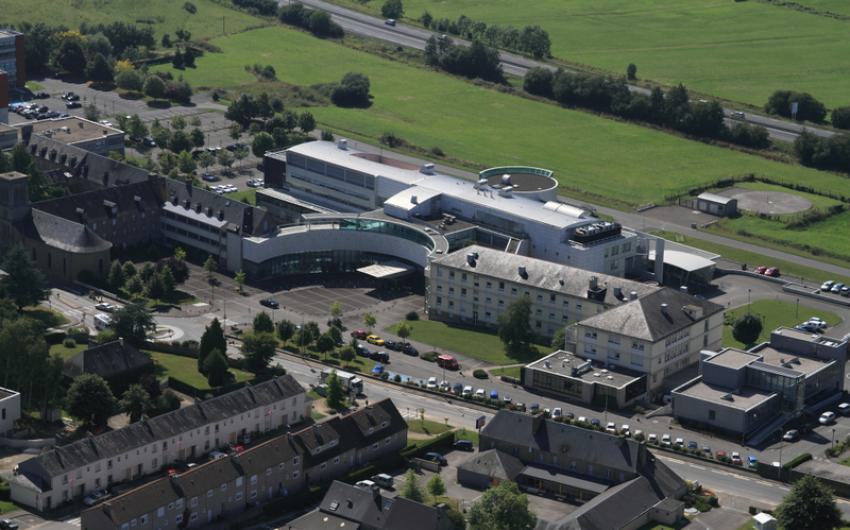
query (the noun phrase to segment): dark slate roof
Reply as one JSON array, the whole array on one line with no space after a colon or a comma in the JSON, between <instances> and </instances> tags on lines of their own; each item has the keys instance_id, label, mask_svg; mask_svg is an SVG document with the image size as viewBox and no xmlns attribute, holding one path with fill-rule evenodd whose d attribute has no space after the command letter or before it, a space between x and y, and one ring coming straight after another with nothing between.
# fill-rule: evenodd
<instances>
[{"instance_id":1,"label":"dark slate roof","mask_svg":"<svg viewBox=\"0 0 850 530\"><path fill-rule=\"evenodd\" d=\"M132 490L125 494L106 501L101 504L82 513L82 521L95 528L102 528L106 526L113 526L117 529L122 524L142 515L153 512L158 508L174 502L182 497L169 478L161 478Z\"/></svg>"},{"instance_id":2,"label":"dark slate roof","mask_svg":"<svg viewBox=\"0 0 850 530\"><path fill-rule=\"evenodd\" d=\"M118 187L109 187L76 194L72 196L52 199L34 204L32 209L50 213L75 222L88 223L113 219L112 212L113 207L119 212L134 210L158 215L160 208L160 200L152 183L146 181Z\"/></svg>"},{"instance_id":3,"label":"dark slate roof","mask_svg":"<svg viewBox=\"0 0 850 530\"><path fill-rule=\"evenodd\" d=\"M41 484L37 477L42 474L49 477L60 476L72 470L103 459L122 454L133 449L229 418L255 408L301 394L305 391L290 374L255 385L244 387L234 391L188 407L183 408L112 431L93 437L83 439L67 445L55 448L20 464L19 469L41 488L48 488L50 484Z\"/></svg>"},{"instance_id":4,"label":"dark slate roof","mask_svg":"<svg viewBox=\"0 0 850 530\"><path fill-rule=\"evenodd\" d=\"M587 502L555 525L560 530L614 530L624 528L658 503L662 499L657 496L644 477L637 477L611 488Z\"/></svg>"},{"instance_id":5,"label":"dark slate roof","mask_svg":"<svg viewBox=\"0 0 850 530\"><path fill-rule=\"evenodd\" d=\"M722 306L670 288L665 288L651 294L583 320L580 325L613 332L622 335L655 342L690 326L698 320L689 313L688 308L698 308L705 317L724 311ZM662 311L662 304L667 304L666 311Z\"/></svg>"},{"instance_id":6,"label":"dark slate roof","mask_svg":"<svg viewBox=\"0 0 850 530\"><path fill-rule=\"evenodd\" d=\"M218 488L223 484L231 482L241 476L240 470L235 464L232 458L220 458L196 467L174 477L174 484L182 491L185 498L190 499L196 496L204 496L208 490Z\"/></svg>"},{"instance_id":7,"label":"dark slate roof","mask_svg":"<svg viewBox=\"0 0 850 530\"><path fill-rule=\"evenodd\" d=\"M290 461L296 456L300 455L300 449L293 439L293 435L283 435L253 447L249 448L235 457L238 465L244 471L245 475L261 474L268 468L282 462L286 462L288 467Z\"/></svg>"},{"instance_id":8,"label":"dark slate roof","mask_svg":"<svg viewBox=\"0 0 850 530\"><path fill-rule=\"evenodd\" d=\"M117 186L147 181L149 173L145 170L86 150L73 145L68 145L55 139L39 135L32 135L28 144L30 152L36 157L39 167L67 172L73 177L88 180L101 186Z\"/></svg>"},{"instance_id":9,"label":"dark slate roof","mask_svg":"<svg viewBox=\"0 0 850 530\"><path fill-rule=\"evenodd\" d=\"M441 527L443 518L437 508L403 498L386 498L381 495L379 490L372 491L334 480L318 509L322 513L356 522L365 527L386 530L435 530ZM293 522L293 527L301 529L297 520ZM309 528L324 528L315 526Z\"/></svg>"},{"instance_id":10,"label":"dark slate roof","mask_svg":"<svg viewBox=\"0 0 850 530\"><path fill-rule=\"evenodd\" d=\"M0 387L0 399L5 399L7 398L18 394L18 392L13 390L7 389Z\"/></svg>"},{"instance_id":11,"label":"dark slate roof","mask_svg":"<svg viewBox=\"0 0 850 530\"><path fill-rule=\"evenodd\" d=\"M523 470L524 466L516 457L495 449L490 449L474 455L458 466L458 470L462 470L493 478L497 478L501 480L515 480L516 476Z\"/></svg>"},{"instance_id":12,"label":"dark slate roof","mask_svg":"<svg viewBox=\"0 0 850 530\"><path fill-rule=\"evenodd\" d=\"M592 463L596 462L611 468L637 473L640 459L646 450L641 444L633 440L606 433L544 419L519 412L500 410L492 420L483 429L481 435L525 448L529 447Z\"/></svg>"},{"instance_id":13,"label":"dark slate roof","mask_svg":"<svg viewBox=\"0 0 850 530\"><path fill-rule=\"evenodd\" d=\"M291 521L284 526L278 527L282 530L360 530L360 525L354 522L316 510L315 510L295 520Z\"/></svg>"},{"instance_id":14,"label":"dark slate roof","mask_svg":"<svg viewBox=\"0 0 850 530\"><path fill-rule=\"evenodd\" d=\"M27 216L16 224L16 228L21 235L30 239L42 242L52 247L73 253L82 254L99 252L108 250L113 246L110 242L103 239L85 225L32 207Z\"/></svg>"},{"instance_id":15,"label":"dark slate roof","mask_svg":"<svg viewBox=\"0 0 850 530\"><path fill-rule=\"evenodd\" d=\"M212 213L213 217L222 218L227 222L227 229L245 235L257 235L263 233L272 228L267 220L265 211L245 203L228 198L211 191L192 186L189 182L178 181L173 179L164 178L164 200L178 206L187 207L193 210Z\"/></svg>"},{"instance_id":16,"label":"dark slate roof","mask_svg":"<svg viewBox=\"0 0 850 530\"><path fill-rule=\"evenodd\" d=\"M63 371L68 377L74 377L84 373L93 373L107 379L138 370L154 366L150 357L130 344L120 339L112 342L92 347L76 355L65 363Z\"/></svg>"}]
</instances>

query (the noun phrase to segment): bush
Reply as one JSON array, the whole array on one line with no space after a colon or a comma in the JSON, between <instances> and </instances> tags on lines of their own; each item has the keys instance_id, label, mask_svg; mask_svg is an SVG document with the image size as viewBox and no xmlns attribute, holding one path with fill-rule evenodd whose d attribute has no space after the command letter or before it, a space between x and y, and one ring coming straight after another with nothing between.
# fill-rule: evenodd
<instances>
[{"instance_id":1,"label":"bush","mask_svg":"<svg viewBox=\"0 0 850 530\"><path fill-rule=\"evenodd\" d=\"M334 104L341 107L367 107L371 105L370 84L369 78L361 73L353 72L345 74L339 84L334 87L331 94L331 99Z\"/></svg>"},{"instance_id":2,"label":"bush","mask_svg":"<svg viewBox=\"0 0 850 530\"><path fill-rule=\"evenodd\" d=\"M796 467L812 459L812 455L809 453L804 453L799 455L791 460L782 465L782 469L791 469Z\"/></svg>"},{"instance_id":3,"label":"bush","mask_svg":"<svg viewBox=\"0 0 850 530\"><path fill-rule=\"evenodd\" d=\"M75 348L76 346L76 341L72 338L66 338L63 342L63 346L66 348Z\"/></svg>"},{"instance_id":4,"label":"bush","mask_svg":"<svg viewBox=\"0 0 850 530\"><path fill-rule=\"evenodd\" d=\"M841 129L850 129L850 107L840 107L834 108L831 112L831 122L833 127Z\"/></svg>"},{"instance_id":5,"label":"bush","mask_svg":"<svg viewBox=\"0 0 850 530\"><path fill-rule=\"evenodd\" d=\"M83 327L75 327L69 328L66 332L66 336L70 339L74 341L79 344L85 344L89 342L89 333L87 329Z\"/></svg>"},{"instance_id":6,"label":"bush","mask_svg":"<svg viewBox=\"0 0 850 530\"><path fill-rule=\"evenodd\" d=\"M409 321L414 321L419 320L420 317L418 312L414 311L410 311L405 315L405 319Z\"/></svg>"},{"instance_id":7,"label":"bush","mask_svg":"<svg viewBox=\"0 0 850 530\"><path fill-rule=\"evenodd\" d=\"M797 103L798 108L795 118L799 121L810 121L818 123L823 122L826 115L826 110L825 106L810 94L797 92L786 90L778 90L773 93L764 107L766 112L790 118L792 117L791 111L792 103Z\"/></svg>"},{"instance_id":8,"label":"bush","mask_svg":"<svg viewBox=\"0 0 850 530\"><path fill-rule=\"evenodd\" d=\"M482 369L477 369L473 371L473 376L477 379L488 379L489 377L489 373Z\"/></svg>"},{"instance_id":9,"label":"bush","mask_svg":"<svg viewBox=\"0 0 850 530\"><path fill-rule=\"evenodd\" d=\"M436 362L437 358L440 355L436 352L432 351L429 352L421 353L420 358L428 362Z\"/></svg>"}]
</instances>

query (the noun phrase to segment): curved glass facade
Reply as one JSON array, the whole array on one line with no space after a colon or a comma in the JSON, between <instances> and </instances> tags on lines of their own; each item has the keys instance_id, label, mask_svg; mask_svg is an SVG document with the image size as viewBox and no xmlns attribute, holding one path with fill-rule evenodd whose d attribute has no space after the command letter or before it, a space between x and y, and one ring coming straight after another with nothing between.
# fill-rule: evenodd
<instances>
[{"instance_id":1,"label":"curved glass facade","mask_svg":"<svg viewBox=\"0 0 850 530\"><path fill-rule=\"evenodd\" d=\"M397 223L373 219L351 218L339 219L339 229L372 232L403 238L428 248L429 251L433 251L435 247L434 241L426 234L420 231L404 225Z\"/></svg>"}]
</instances>

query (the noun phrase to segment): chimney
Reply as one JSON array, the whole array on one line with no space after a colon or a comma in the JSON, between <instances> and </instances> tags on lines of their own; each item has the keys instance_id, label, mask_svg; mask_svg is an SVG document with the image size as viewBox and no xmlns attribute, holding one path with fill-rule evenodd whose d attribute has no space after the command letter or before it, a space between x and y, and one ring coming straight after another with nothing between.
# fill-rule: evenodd
<instances>
[{"instance_id":1,"label":"chimney","mask_svg":"<svg viewBox=\"0 0 850 530\"><path fill-rule=\"evenodd\" d=\"M589 281L589 288L594 291L598 289L598 277L596 276L592 276Z\"/></svg>"},{"instance_id":2,"label":"chimney","mask_svg":"<svg viewBox=\"0 0 850 530\"><path fill-rule=\"evenodd\" d=\"M637 300L638 298L638 293L635 291L630 291L629 295L629 299L632 300Z\"/></svg>"},{"instance_id":3,"label":"chimney","mask_svg":"<svg viewBox=\"0 0 850 530\"><path fill-rule=\"evenodd\" d=\"M622 288L620 287L615 287L613 288L614 296L620 301L623 297Z\"/></svg>"},{"instance_id":4,"label":"chimney","mask_svg":"<svg viewBox=\"0 0 850 530\"><path fill-rule=\"evenodd\" d=\"M348 139L340 138L337 142L337 147L341 150L346 150L348 149L347 140Z\"/></svg>"},{"instance_id":5,"label":"chimney","mask_svg":"<svg viewBox=\"0 0 850 530\"><path fill-rule=\"evenodd\" d=\"M471 267L475 267L476 265L476 254L474 253L468 253L467 256L467 262Z\"/></svg>"},{"instance_id":6,"label":"chimney","mask_svg":"<svg viewBox=\"0 0 850 530\"><path fill-rule=\"evenodd\" d=\"M525 266L519 266L518 269L518 273L523 279L527 279L528 278L528 274Z\"/></svg>"},{"instance_id":7,"label":"chimney","mask_svg":"<svg viewBox=\"0 0 850 530\"><path fill-rule=\"evenodd\" d=\"M680 291L686 294L688 293L688 287L687 285L683 285L681 286L680 287Z\"/></svg>"},{"instance_id":8,"label":"chimney","mask_svg":"<svg viewBox=\"0 0 850 530\"><path fill-rule=\"evenodd\" d=\"M669 314L668 313L668 304L666 303L662 303L660 306L660 311L665 315Z\"/></svg>"}]
</instances>

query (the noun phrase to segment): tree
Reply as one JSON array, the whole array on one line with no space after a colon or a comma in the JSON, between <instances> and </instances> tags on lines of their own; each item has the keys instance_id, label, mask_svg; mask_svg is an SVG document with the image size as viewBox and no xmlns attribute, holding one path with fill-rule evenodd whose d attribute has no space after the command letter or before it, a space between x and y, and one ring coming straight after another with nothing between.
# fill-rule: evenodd
<instances>
[{"instance_id":1,"label":"tree","mask_svg":"<svg viewBox=\"0 0 850 530\"><path fill-rule=\"evenodd\" d=\"M363 315L363 320L364 324L370 331L376 324L376 318L373 313L368 312Z\"/></svg>"},{"instance_id":2,"label":"tree","mask_svg":"<svg viewBox=\"0 0 850 530\"><path fill-rule=\"evenodd\" d=\"M769 113L795 119L799 121L810 121L818 123L823 122L826 115L826 107L809 93L803 93L786 90L778 90L773 93L765 105L765 111ZM792 112L795 102L797 107L795 116Z\"/></svg>"},{"instance_id":3,"label":"tree","mask_svg":"<svg viewBox=\"0 0 850 530\"><path fill-rule=\"evenodd\" d=\"M234 162L234 156L229 150L223 149L217 152L217 160L220 165L228 170L230 169Z\"/></svg>"},{"instance_id":4,"label":"tree","mask_svg":"<svg viewBox=\"0 0 850 530\"><path fill-rule=\"evenodd\" d=\"M343 361L347 362L351 362L355 359L356 355L355 349L350 345L345 345L340 351L340 357Z\"/></svg>"},{"instance_id":5,"label":"tree","mask_svg":"<svg viewBox=\"0 0 850 530\"><path fill-rule=\"evenodd\" d=\"M242 132L242 126L238 123L232 123L228 129L230 138L234 140L239 140Z\"/></svg>"},{"instance_id":6,"label":"tree","mask_svg":"<svg viewBox=\"0 0 850 530\"><path fill-rule=\"evenodd\" d=\"M210 254L203 264L203 268L207 275L207 280L212 282L213 274L217 269L218 265L216 259L212 256Z\"/></svg>"},{"instance_id":7,"label":"tree","mask_svg":"<svg viewBox=\"0 0 850 530\"><path fill-rule=\"evenodd\" d=\"M189 175L198 168L196 163L190 152L184 150L179 152L179 154L177 157L177 167L180 172L186 175ZM176 133L174 137L177 137Z\"/></svg>"},{"instance_id":8,"label":"tree","mask_svg":"<svg viewBox=\"0 0 850 530\"><path fill-rule=\"evenodd\" d=\"M850 129L850 107L846 106L844 107L839 107L832 109L831 114L831 122L833 127L840 129Z\"/></svg>"},{"instance_id":9,"label":"tree","mask_svg":"<svg viewBox=\"0 0 850 530\"><path fill-rule=\"evenodd\" d=\"M244 285L246 281L247 276L245 272L241 270L235 273L234 279L237 284L239 293L242 294L244 291Z\"/></svg>"},{"instance_id":10,"label":"tree","mask_svg":"<svg viewBox=\"0 0 850 530\"><path fill-rule=\"evenodd\" d=\"M161 46L164 48L170 48L172 45L172 43L170 35L166 33L162 35L161 42Z\"/></svg>"},{"instance_id":11,"label":"tree","mask_svg":"<svg viewBox=\"0 0 850 530\"><path fill-rule=\"evenodd\" d=\"M94 103L90 103L83 108L85 118L91 121L99 121L101 114L99 110Z\"/></svg>"},{"instance_id":12,"label":"tree","mask_svg":"<svg viewBox=\"0 0 850 530\"><path fill-rule=\"evenodd\" d=\"M147 127L137 114L133 114L127 122L127 131L132 138L142 138L148 135L148 129Z\"/></svg>"},{"instance_id":13,"label":"tree","mask_svg":"<svg viewBox=\"0 0 850 530\"><path fill-rule=\"evenodd\" d=\"M487 490L477 501L473 503L469 511L469 530L532 530L536 524L536 518L529 510L527 496L520 492L515 482L503 481L496 486Z\"/></svg>"},{"instance_id":14,"label":"tree","mask_svg":"<svg viewBox=\"0 0 850 530\"><path fill-rule=\"evenodd\" d=\"M210 167L214 164L216 160L215 155L208 151L203 151L198 158L198 165L204 169L206 169Z\"/></svg>"},{"instance_id":15,"label":"tree","mask_svg":"<svg viewBox=\"0 0 850 530\"><path fill-rule=\"evenodd\" d=\"M155 323L150 313L142 306L138 304L128 304L114 312L112 320L112 326L118 336L137 346L141 345L146 340L148 332L155 330Z\"/></svg>"},{"instance_id":16,"label":"tree","mask_svg":"<svg viewBox=\"0 0 850 530\"><path fill-rule=\"evenodd\" d=\"M294 335L296 331L296 327L291 321L285 320L280 320L277 324L277 333L278 337L281 341L285 342L291 339Z\"/></svg>"},{"instance_id":17,"label":"tree","mask_svg":"<svg viewBox=\"0 0 850 530\"><path fill-rule=\"evenodd\" d=\"M627 67L626 74L628 80L635 80L637 79L636 74L637 76L637 67L634 63L630 63Z\"/></svg>"},{"instance_id":18,"label":"tree","mask_svg":"<svg viewBox=\"0 0 850 530\"><path fill-rule=\"evenodd\" d=\"M167 147L173 152L176 153L189 152L192 148L192 142L187 134L181 130L177 130L172 134Z\"/></svg>"},{"instance_id":19,"label":"tree","mask_svg":"<svg viewBox=\"0 0 850 530\"><path fill-rule=\"evenodd\" d=\"M194 147L202 147L205 143L205 136L203 132L198 128L194 128L190 134L190 140Z\"/></svg>"},{"instance_id":20,"label":"tree","mask_svg":"<svg viewBox=\"0 0 850 530\"><path fill-rule=\"evenodd\" d=\"M112 64L106 58L103 54L97 53L91 61L87 64L86 71L86 76L90 81L104 83L112 83L114 76L114 72Z\"/></svg>"},{"instance_id":21,"label":"tree","mask_svg":"<svg viewBox=\"0 0 850 530\"><path fill-rule=\"evenodd\" d=\"M158 156L158 160L161 171L166 174L170 174L172 170L176 170L178 164L178 160L177 156L173 153L164 151L161 151Z\"/></svg>"},{"instance_id":22,"label":"tree","mask_svg":"<svg viewBox=\"0 0 850 530\"><path fill-rule=\"evenodd\" d=\"M176 287L176 281L171 268L172 267L164 266L158 275L162 286L163 293L163 297L168 298L172 297L174 295L174 291Z\"/></svg>"},{"instance_id":23,"label":"tree","mask_svg":"<svg viewBox=\"0 0 850 530\"><path fill-rule=\"evenodd\" d=\"M271 318L267 312L262 311L255 315L253 322L253 331L256 333L274 333L274 326Z\"/></svg>"},{"instance_id":24,"label":"tree","mask_svg":"<svg viewBox=\"0 0 850 530\"><path fill-rule=\"evenodd\" d=\"M86 426L104 426L117 407L117 402L106 381L100 376L96 374L84 373L76 378L71 384L66 395L66 410L74 417L82 421Z\"/></svg>"},{"instance_id":25,"label":"tree","mask_svg":"<svg viewBox=\"0 0 850 530\"><path fill-rule=\"evenodd\" d=\"M786 530L829 530L843 526L841 513L837 506L832 491L825 485L812 475L804 475L794 485L791 490L774 512L780 527Z\"/></svg>"},{"instance_id":26,"label":"tree","mask_svg":"<svg viewBox=\"0 0 850 530\"><path fill-rule=\"evenodd\" d=\"M76 76L81 76L86 69L87 63L84 51L81 44L81 39L78 33L76 36L68 35L62 38L61 43L55 53L53 63L57 68Z\"/></svg>"},{"instance_id":27,"label":"tree","mask_svg":"<svg viewBox=\"0 0 850 530\"><path fill-rule=\"evenodd\" d=\"M530 299L527 295L519 298L510 303L506 311L499 316L498 334L503 343L508 354L521 356L529 351L534 335L529 323L529 319L531 314L531 303Z\"/></svg>"},{"instance_id":28,"label":"tree","mask_svg":"<svg viewBox=\"0 0 850 530\"><path fill-rule=\"evenodd\" d=\"M331 335L327 333L322 333L316 340L315 347L318 352L322 354L325 354L333 349L335 345L335 341Z\"/></svg>"},{"instance_id":29,"label":"tree","mask_svg":"<svg viewBox=\"0 0 850 530\"><path fill-rule=\"evenodd\" d=\"M259 158L263 158L264 154L269 151L275 148L275 141L271 134L264 132L260 132L253 139L251 148L254 155Z\"/></svg>"},{"instance_id":30,"label":"tree","mask_svg":"<svg viewBox=\"0 0 850 530\"><path fill-rule=\"evenodd\" d=\"M213 349L204 361L204 374L206 372L208 384L212 387L218 387L227 383L230 376L228 363L222 351L218 349Z\"/></svg>"},{"instance_id":31,"label":"tree","mask_svg":"<svg viewBox=\"0 0 850 530\"><path fill-rule=\"evenodd\" d=\"M141 384L131 384L122 395L119 404L120 410L128 415L132 424L140 420L142 416L152 408L152 404L150 396L147 390Z\"/></svg>"},{"instance_id":32,"label":"tree","mask_svg":"<svg viewBox=\"0 0 850 530\"><path fill-rule=\"evenodd\" d=\"M400 496L417 502L424 502L424 495L420 487L414 470L410 469L405 475L404 482L399 493Z\"/></svg>"},{"instance_id":33,"label":"tree","mask_svg":"<svg viewBox=\"0 0 850 530\"><path fill-rule=\"evenodd\" d=\"M422 15L420 17L420 21L426 29L430 27L432 22L433 22L433 17L428 11L424 11Z\"/></svg>"},{"instance_id":34,"label":"tree","mask_svg":"<svg viewBox=\"0 0 850 530\"><path fill-rule=\"evenodd\" d=\"M738 341L748 346L754 344L762 332L762 320L756 315L748 313L738 318L734 323L733 328L733 337Z\"/></svg>"},{"instance_id":35,"label":"tree","mask_svg":"<svg viewBox=\"0 0 850 530\"><path fill-rule=\"evenodd\" d=\"M341 304L337 301L335 301L330 304L329 308L329 312L333 320L336 321L340 319L343 313L343 309Z\"/></svg>"},{"instance_id":36,"label":"tree","mask_svg":"<svg viewBox=\"0 0 850 530\"><path fill-rule=\"evenodd\" d=\"M253 373L257 374L265 370L274 356L277 343L276 338L270 333L250 333L243 336L242 352L245 358L246 364L246 368Z\"/></svg>"},{"instance_id":37,"label":"tree","mask_svg":"<svg viewBox=\"0 0 850 530\"><path fill-rule=\"evenodd\" d=\"M126 280L122 264L118 260L114 260L111 265L107 280L110 287L114 292L116 292L123 287Z\"/></svg>"},{"instance_id":38,"label":"tree","mask_svg":"<svg viewBox=\"0 0 850 530\"><path fill-rule=\"evenodd\" d=\"M523 86L524 90L529 93L546 97L552 97L552 86L554 77L553 73L550 69L542 67L536 67L529 70L524 77Z\"/></svg>"},{"instance_id":39,"label":"tree","mask_svg":"<svg viewBox=\"0 0 850 530\"><path fill-rule=\"evenodd\" d=\"M158 75L149 75L144 83L143 88L145 95L155 99L162 99L165 95L166 87L164 82Z\"/></svg>"},{"instance_id":40,"label":"tree","mask_svg":"<svg viewBox=\"0 0 850 530\"><path fill-rule=\"evenodd\" d=\"M247 146L242 145L238 145L233 152L233 156L235 160L239 163L239 167L241 168L242 161L249 156L249 150Z\"/></svg>"},{"instance_id":41,"label":"tree","mask_svg":"<svg viewBox=\"0 0 850 530\"><path fill-rule=\"evenodd\" d=\"M396 333L402 340L402 341L406 343L406 339L411 336L412 329L407 323L403 323L398 326Z\"/></svg>"},{"instance_id":42,"label":"tree","mask_svg":"<svg viewBox=\"0 0 850 530\"><path fill-rule=\"evenodd\" d=\"M2 292L16 304L18 311L22 310L25 306L34 305L47 298L48 292L44 276L36 267L23 247L15 244L7 253L3 262L2 269L8 274L0 279L0 292Z\"/></svg>"},{"instance_id":43,"label":"tree","mask_svg":"<svg viewBox=\"0 0 850 530\"><path fill-rule=\"evenodd\" d=\"M335 370L332 370L326 381L327 388L326 401L328 407L335 410L339 410L344 405L344 394L341 382Z\"/></svg>"},{"instance_id":44,"label":"tree","mask_svg":"<svg viewBox=\"0 0 850 530\"><path fill-rule=\"evenodd\" d=\"M137 92L142 91L144 81L141 75L136 70L132 69L133 70L124 70L117 73L115 77L115 81L117 86L122 89Z\"/></svg>"},{"instance_id":45,"label":"tree","mask_svg":"<svg viewBox=\"0 0 850 530\"><path fill-rule=\"evenodd\" d=\"M564 349L566 340L566 326L560 326L556 331L551 341L551 347L558 349Z\"/></svg>"},{"instance_id":46,"label":"tree","mask_svg":"<svg viewBox=\"0 0 850 530\"><path fill-rule=\"evenodd\" d=\"M183 116L179 115L172 118L170 122L172 128L176 131L181 131L185 130L187 126L187 122Z\"/></svg>"},{"instance_id":47,"label":"tree","mask_svg":"<svg viewBox=\"0 0 850 530\"><path fill-rule=\"evenodd\" d=\"M172 66L176 69L181 70L185 68L185 64L184 55L178 47L174 52L172 58Z\"/></svg>"},{"instance_id":48,"label":"tree","mask_svg":"<svg viewBox=\"0 0 850 530\"><path fill-rule=\"evenodd\" d=\"M316 35L321 36L330 36L333 32L333 23L328 13L321 10L313 10L308 19L307 25L309 30Z\"/></svg>"},{"instance_id":49,"label":"tree","mask_svg":"<svg viewBox=\"0 0 850 530\"><path fill-rule=\"evenodd\" d=\"M315 119L310 112L304 111L306 112L301 113L298 119L298 125L301 130L305 133L309 133L315 129L316 125Z\"/></svg>"},{"instance_id":50,"label":"tree","mask_svg":"<svg viewBox=\"0 0 850 530\"><path fill-rule=\"evenodd\" d=\"M198 352L198 371L205 374L205 360L213 350L217 350L223 353L227 351L227 345L224 331L220 322L216 317L206 328L200 340Z\"/></svg>"},{"instance_id":51,"label":"tree","mask_svg":"<svg viewBox=\"0 0 850 530\"><path fill-rule=\"evenodd\" d=\"M404 12L403 5L401 0L386 0L381 9L382 16L385 18L398 19L402 18Z\"/></svg>"},{"instance_id":52,"label":"tree","mask_svg":"<svg viewBox=\"0 0 850 530\"><path fill-rule=\"evenodd\" d=\"M446 491L446 487L439 474L434 474L430 480L426 484L427 489L431 496L435 498L444 495Z\"/></svg>"},{"instance_id":53,"label":"tree","mask_svg":"<svg viewBox=\"0 0 850 530\"><path fill-rule=\"evenodd\" d=\"M367 107L371 104L370 97L370 82L368 77L363 74L355 72L349 72L344 75L340 83L332 89L331 99L335 105L343 107Z\"/></svg>"}]
</instances>

